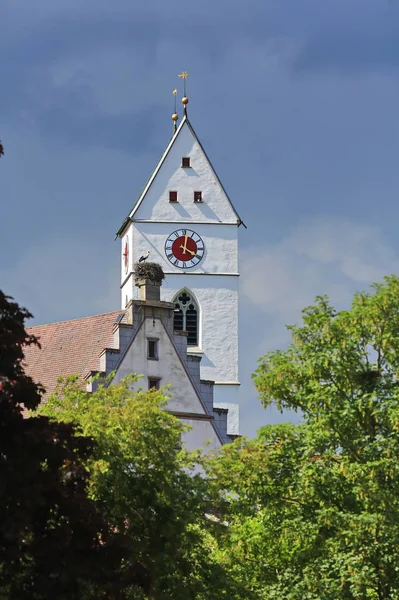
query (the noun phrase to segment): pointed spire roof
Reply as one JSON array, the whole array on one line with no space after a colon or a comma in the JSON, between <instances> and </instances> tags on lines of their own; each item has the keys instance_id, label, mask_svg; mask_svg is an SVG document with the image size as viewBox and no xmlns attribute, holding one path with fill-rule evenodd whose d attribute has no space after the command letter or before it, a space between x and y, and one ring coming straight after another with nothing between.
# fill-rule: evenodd
<instances>
[{"instance_id":1,"label":"pointed spire roof","mask_svg":"<svg viewBox=\"0 0 399 600\"><path fill-rule=\"evenodd\" d=\"M117 232L116 237L121 236L126 227L130 221L134 220L134 216L142 203L168 155L184 127L188 127L194 139L199 146L207 162L229 203L233 211L237 218L237 226L245 225L235 208L224 187L213 166L191 124L186 113L185 113L180 124L172 137L158 163L147 182L135 204Z\"/></svg>"}]
</instances>

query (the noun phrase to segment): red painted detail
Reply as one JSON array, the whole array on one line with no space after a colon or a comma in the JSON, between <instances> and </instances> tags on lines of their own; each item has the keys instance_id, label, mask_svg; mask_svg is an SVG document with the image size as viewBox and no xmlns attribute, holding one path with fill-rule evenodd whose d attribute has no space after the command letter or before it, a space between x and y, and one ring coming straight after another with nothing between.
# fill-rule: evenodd
<instances>
[{"instance_id":1,"label":"red painted detail","mask_svg":"<svg viewBox=\"0 0 399 600\"><path fill-rule=\"evenodd\" d=\"M128 266L128 261L129 251L128 242L126 242L125 245L124 254L123 252L124 261L124 265L126 269Z\"/></svg>"},{"instance_id":2,"label":"red painted detail","mask_svg":"<svg viewBox=\"0 0 399 600\"><path fill-rule=\"evenodd\" d=\"M172 252L175 257L179 260L185 262L189 261L196 255L197 251L197 245L193 239L188 236L187 241L183 235L174 241L172 247Z\"/></svg>"}]
</instances>

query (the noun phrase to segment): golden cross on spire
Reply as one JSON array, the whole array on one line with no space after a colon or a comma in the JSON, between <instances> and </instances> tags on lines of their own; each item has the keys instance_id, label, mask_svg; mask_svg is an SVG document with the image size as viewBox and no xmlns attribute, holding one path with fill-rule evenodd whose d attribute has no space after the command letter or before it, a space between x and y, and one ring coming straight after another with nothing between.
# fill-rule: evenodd
<instances>
[{"instance_id":1,"label":"golden cross on spire","mask_svg":"<svg viewBox=\"0 0 399 600\"><path fill-rule=\"evenodd\" d=\"M177 128L177 122L178 118L176 102L177 89L174 89L172 93L173 93L174 97L174 112L172 115L172 119L174 123L174 132L176 132Z\"/></svg>"},{"instance_id":2,"label":"golden cross on spire","mask_svg":"<svg viewBox=\"0 0 399 600\"><path fill-rule=\"evenodd\" d=\"M186 80L189 74L185 71L183 71L177 76L183 80L183 95L182 102L184 106L184 114L187 115L187 110L188 98L186 95Z\"/></svg>"}]
</instances>

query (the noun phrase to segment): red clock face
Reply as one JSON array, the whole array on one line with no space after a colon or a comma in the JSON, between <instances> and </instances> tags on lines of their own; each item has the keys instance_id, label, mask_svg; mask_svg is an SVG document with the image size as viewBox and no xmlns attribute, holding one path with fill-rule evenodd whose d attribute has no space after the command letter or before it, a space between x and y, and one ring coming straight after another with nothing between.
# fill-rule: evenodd
<instances>
[{"instance_id":1,"label":"red clock face","mask_svg":"<svg viewBox=\"0 0 399 600\"><path fill-rule=\"evenodd\" d=\"M129 244L128 239L126 236L125 241L123 256L124 262L125 273L127 273L128 269L129 257Z\"/></svg>"},{"instance_id":2,"label":"red clock face","mask_svg":"<svg viewBox=\"0 0 399 600\"><path fill-rule=\"evenodd\" d=\"M195 266L202 260L204 253L204 243L200 236L196 233L190 230L177 230L168 237L165 246L165 252L168 259L173 265L179 268L190 268Z\"/></svg>"},{"instance_id":3,"label":"red clock face","mask_svg":"<svg viewBox=\"0 0 399 600\"><path fill-rule=\"evenodd\" d=\"M198 248L196 242L192 238L181 236L174 241L172 245L172 252L175 257L179 260L184 262L191 256L196 256Z\"/></svg>"}]
</instances>

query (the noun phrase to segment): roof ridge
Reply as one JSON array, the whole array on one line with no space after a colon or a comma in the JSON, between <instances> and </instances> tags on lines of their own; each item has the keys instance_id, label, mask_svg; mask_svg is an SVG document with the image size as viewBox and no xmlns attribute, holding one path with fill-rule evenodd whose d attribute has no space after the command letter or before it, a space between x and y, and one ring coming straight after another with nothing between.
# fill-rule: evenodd
<instances>
[{"instance_id":1,"label":"roof ridge","mask_svg":"<svg viewBox=\"0 0 399 600\"><path fill-rule=\"evenodd\" d=\"M158 160L154 168L150 174L145 184L131 209L116 233L115 239L121 235L127 224L145 196L154 179L166 157L175 140L178 136L183 127L184 123L188 121L187 115L184 115L178 127L168 142L161 156Z\"/></svg>"},{"instance_id":2,"label":"roof ridge","mask_svg":"<svg viewBox=\"0 0 399 600\"><path fill-rule=\"evenodd\" d=\"M125 309L119 309L121 310L110 311L98 314L86 316L84 317L79 317L72 319L67 319L48 323L44 323L27 327L27 329L33 329L38 327L42 327L50 325L55 325L59 324L72 322L77 321L82 321L87 319L91 319L95 317L99 317L114 314L120 314L125 312Z\"/></svg>"},{"instance_id":3,"label":"roof ridge","mask_svg":"<svg viewBox=\"0 0 399 600\"><path fill-rule=\"evenodd\" d=\"M238 220L237 223L238 226L244 224L242 220L234 206L225 188L214 167L205 150L194 129L187 116L186 122L195 140L196 140L206 159L210 168L214 175L230 205Z\"/></svg>"},{"instance_id":4,"label":"roof ridge","mask_svg":"<svg viewBox=\"0 0 399 600\"><path fill-rule=\"evenodd\" d=\"M162 167L167 157L183 128L187 126L196 143L197 143L208 164L208 166L213 174L225 197L237 219L237 227L242 224L246 227L231 200L209 157L206 152L187 115L184 115L182 120L177 129L174 133L152 172L132 208L118 230L115 239L121 236L129 222L133 220L135 215L145 198Z\"/></svg>"}]
</instances>

